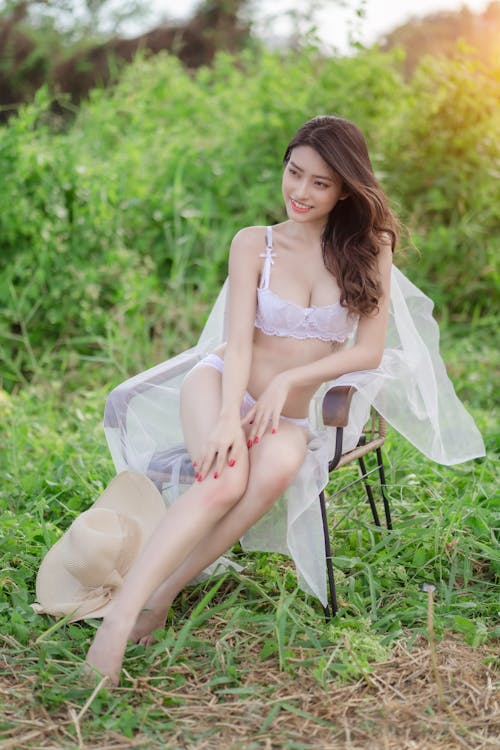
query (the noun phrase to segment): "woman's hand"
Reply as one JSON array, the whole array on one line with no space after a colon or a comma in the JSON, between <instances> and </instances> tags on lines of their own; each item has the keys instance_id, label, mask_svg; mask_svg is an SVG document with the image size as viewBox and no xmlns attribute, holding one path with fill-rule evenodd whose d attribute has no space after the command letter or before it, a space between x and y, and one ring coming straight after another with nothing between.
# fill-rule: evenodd
<instances>
[{"instance_id":1,"label":"woman's hand","mask_svg":"<svg viewBox=\"0 0 500 750\"><path fill-rule=\"evenodd\" d=\"M245 448L245 436L241 424L240 416L235 412L234 416L221 416L210 434L200 455L194 458L193 463L196 473L196 479L201 482L210 473L217 479L226 466L232 467L241 457Z\"/></svg>"},{"instance_id":2,"label":"woman's hand","mask_svg":"<svg viewBox=\"0 0 500 750\"><path fill-rule=\"evenodd\" d=\"M272 433L277 431L281 414L289 393L290 387L286 374L283 372L275 376L242 421L242 425L250 424L251 428L248 437L248 445L259 441L270 424Z\"/></svg>"}]
</instances>

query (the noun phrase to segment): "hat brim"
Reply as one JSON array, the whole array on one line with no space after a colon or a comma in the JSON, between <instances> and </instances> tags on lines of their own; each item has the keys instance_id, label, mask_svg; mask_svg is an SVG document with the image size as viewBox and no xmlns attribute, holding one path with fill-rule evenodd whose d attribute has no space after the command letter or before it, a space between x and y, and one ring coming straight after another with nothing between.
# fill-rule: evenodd
<instances>
[{"instance_id":1,"label":"hat brim","mask_svg":"<svg viewBox=\"0 0 500 750\"><path fill-rule=\"evenodd\" d=\"M67 571L63 562L63 539L68 532L46 553L39 569L36 582L36 593L39 604L33 605L35 611L60 617L70 615L70 622L89 617L104 617L111 604L111 592L100 588L94 591L84 588L78 580ZM90 508L107 508L134 520L140 531L140 543L137 550L136 559L144 548L148 540L166 513L166 509L162 496L154 484L144 475L129 471L124 471L117 475Z\"/></svg>"},{"instance_id":2,"label":"hat brim","mask_svg":"<svg viewBox=\"0 0 500 750\"><path fill-rule=\"evenodd\" d=\"M115 477L91 507L100 507L107 508L128 516L136 520L147 540L155 529L159 521L166 511L165 503L159 491L151 480L145 475L130 471L123 471Z\"/></svg>"}]
</instances>

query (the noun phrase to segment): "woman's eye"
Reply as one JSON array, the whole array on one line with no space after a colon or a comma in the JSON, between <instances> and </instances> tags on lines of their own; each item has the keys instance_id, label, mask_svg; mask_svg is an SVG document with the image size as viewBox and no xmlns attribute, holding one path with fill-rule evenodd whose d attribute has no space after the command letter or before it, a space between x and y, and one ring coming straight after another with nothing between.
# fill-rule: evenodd
<instances>
[{"instance_id":1,"label":"woman's eye","mask_svg":"<svg viewBox=\"0 0 500 750\"><path fill-rule=\"evenodd\" d=\"M318 187L325 188L327 187L327 184L322 182L316 182L316 184Z\"/></svg>"}]
</instances>

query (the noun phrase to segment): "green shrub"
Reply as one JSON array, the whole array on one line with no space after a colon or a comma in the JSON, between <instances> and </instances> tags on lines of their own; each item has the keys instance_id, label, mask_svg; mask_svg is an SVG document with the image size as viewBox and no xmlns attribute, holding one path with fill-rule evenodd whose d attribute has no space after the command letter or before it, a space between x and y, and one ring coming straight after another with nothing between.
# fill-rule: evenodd
<instances>
[{"instance_id":1,"label":"green shrub","mask_svg":"<svg viewBox=\"0 0 500 750\"><path fill-rule=\"evenodd\" d=\"M113 90L95 90L66 132L51 130L48 95L42 88L35 101L0 130L0 168L4 176L0 200L0 297L4 304L0 320L0 343L4 357L1 377L6 388L56 371L75 387L89 376L101 382L137 371L192 344L226 271L227 254L231 237L241 226L279 221L283 215L280 191L281 155L296 127L316 113L337 113L355 120L366 134L376 171L399 206L423 254L401 259L411 276L453 312L483 311L495 289L494 266L499 205L495 174L498 76L464 54L456 61L426 61L408 85L395 73L394 56L364 50L351 58L324 58L310 48L299 53L246 52L238 58L220 53L213 67L189 74L172 55L134 61Z\"/></svg>"},{"instance_id":2,"label":"green shrub","mask_svg":"<svg viewBox=\"0 0 500 750\"><path fill-rule=\"evenodd\" d=\"M10 387L26 378L46 377L47 368L55 364L72 378L76 360L111 365L112 370L132 371L150 364L152 356L164 358L192 342L226 272L227 252L232 235L243 225L279 220L282 215L280 191L281 155L296 126L317 112L336 111L354 117L372 135L384 116L383 98L368 104L371 87L389 91L398 81L384 56L376 55L345 60L321 60L313 49L300 55L247 54L238 61L221 53L213 69L202 69L192 77L174 57L163 55L147 61L138 58L112 92L96 90L67 133L51 133L45 113L49 103L45 91L0 133L0 166L7 177L0 202L0 229L3 240L1 295L7 302L0 324L0 335L5 353L4 383ZM136 341L126 360L113 343ZM288 81L288 96L283 94L282 80ZM193 291L197 293L199 304L191 304Z\"/></svg>"},{"instance_id":3,"label":"green shrub","mask_svg":"<svg viewBox=\"0 0 500 750\"><path fill-rule=\"evenodd\" d=\"M384 141L385 182L389 191L400 203L421 255L412 261L412 274L417 282L427 286L439 304L448 306L453 313L466 314L490 309L498 292L498 260L500 256L500 190L498 176L500 161L500 113L498 106L500 95L500 69L487 68L469 51L458 48L456 59L428 58L422 62L409 85L396 117L391 122Z\"/></svg>"}]
</instances>

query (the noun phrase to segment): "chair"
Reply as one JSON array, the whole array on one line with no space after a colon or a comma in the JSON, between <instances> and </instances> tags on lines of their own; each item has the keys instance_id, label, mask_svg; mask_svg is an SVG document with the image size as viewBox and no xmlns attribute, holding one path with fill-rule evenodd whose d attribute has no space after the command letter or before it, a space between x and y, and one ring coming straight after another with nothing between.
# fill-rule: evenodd
<instances>
[{"instance_id":1,"label":"chair","mask_svg":"<svg viewBox=\"0 0 500 750\"><path fill-rule=\"evenodd\" d=\"M164 411L163 428L167 434L172 425L178 425L178 419L169 420L168 415L177 412L177 398L178 388L185 375L204 355L196 348L192 348L175 357L123 382L109 394L106 404L104 418L104 428L109 447L117 472L128 468L146 474L162 491L168 483L188 485L194 481L194 471L180 433L170 434L165 442L174 447L167 450L151 452L148 448L148 436L144 435L143 441L132 450L124 439L127 421L140 411L151 409ZM323 424L336 429L334 456L329 463L329 474L356 459L359 463L360 471L375 524L381 526L380 519L375 502L364 457L371 452L375 452L382 494L386 525L388 529L392 528L389 504L385 492L386 483L381 450L386 434L386 422L373 408L357 446L346 453L342 453L343 431L348 423L350 404L356 388L347 386L335 386L325 393L322 403ZM329 592L332 615L336 615L338 610L324 490L319 497L322 518ZM323 608L327 619L331 617L329 606ZM166 403L159 403L160 397Z\"/></svg>"},{"instance_id":2,"label":"chair","mask_svg":"<svg viewBox=\"0 0 500 750\"><path fill-rule=\"evenodd\" d=\"M393 529L389 503L385 492L386 482L383 460L381 449L385 441L387 427L385 419L373 408L356 447L342 454L343 430L348 425L350 404L355 391L354 386L335 386L325 393L322 404L323 421L325 425L336 429L334 457L329 462L329 474L356 460L359 462L360 474L359 480L363 482L375 524L380 528L381 524L368 474L378 470L386 524L387 529ZM325 494L323 490L319 496L324 534L326 562L331 605L333 617L337 614L338 608L326 507ZM368 472L364 458L369 452L375 452L377 460L376 468ZM330 618L329 607L324 608L326 619Z\"/></svg>"}]
</instances>

